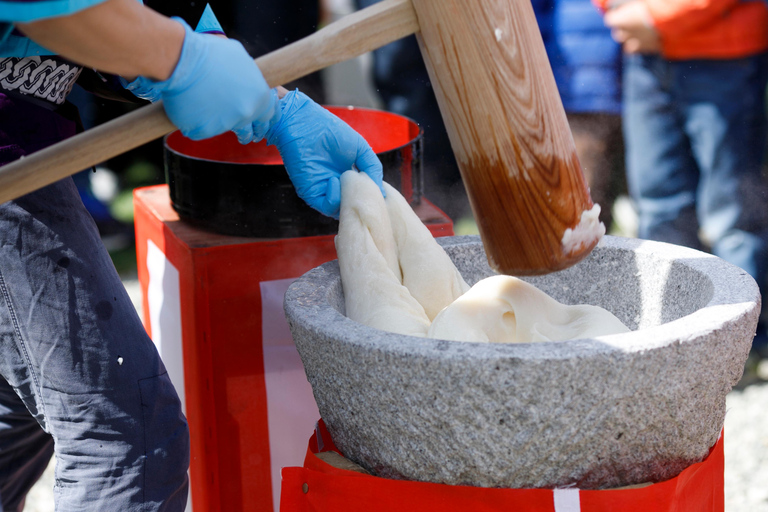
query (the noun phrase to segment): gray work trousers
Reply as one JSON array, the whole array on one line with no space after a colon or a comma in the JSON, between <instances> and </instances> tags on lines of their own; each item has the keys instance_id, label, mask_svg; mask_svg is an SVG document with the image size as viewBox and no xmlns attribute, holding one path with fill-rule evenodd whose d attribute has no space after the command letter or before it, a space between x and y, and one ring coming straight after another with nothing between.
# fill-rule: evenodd
<instances>
[{"instance_id":1,"label":"gray work trousers","mask_svg":"<svg viewBox=\"0 0 768 512\"><path fill-rule=\"evenodd\" d=\"M0 511L15 512L22 510L26 493L45 468L53 452L56 456L55 495L57 512L82 511L184 511L188 493L189 435L178 397L155 348L142 325L71 179L66 179L17 200L0 205Z\"/></svg>"}]
</instances>

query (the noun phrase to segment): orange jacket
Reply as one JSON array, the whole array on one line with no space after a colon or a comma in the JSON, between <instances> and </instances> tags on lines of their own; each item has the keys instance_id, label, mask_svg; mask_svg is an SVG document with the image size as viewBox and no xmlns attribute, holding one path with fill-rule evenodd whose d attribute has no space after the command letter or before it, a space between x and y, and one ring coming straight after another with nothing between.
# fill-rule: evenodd
<instances>
[{"instance_id":1,"label":"orange jacket","mask_svg":"<svg viewBox=\"0 0 768 512\"><path fill-rule=\"evenodd\" d=\"M645 2L661 38L663 57L674 60L705 58L716 59L739 58L755 54L768 49L768 3L762 0L634 0ZM605 9L614 0L593 0L598 7Z\"/></svg>"}]
</instances>

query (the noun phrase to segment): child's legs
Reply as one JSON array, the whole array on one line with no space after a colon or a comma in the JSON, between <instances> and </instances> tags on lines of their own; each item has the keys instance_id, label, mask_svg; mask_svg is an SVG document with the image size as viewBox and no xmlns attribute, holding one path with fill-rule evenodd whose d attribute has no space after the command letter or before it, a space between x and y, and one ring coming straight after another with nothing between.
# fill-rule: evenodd
<instances>
[{"instance_id":1,"label":"child's legs","mask_svg":"<svg viewBox=\"0 0 768 512\"><path fill-rule=\"evenodd\" d=\"M639 220L639 237L700 248L696 215L696 191L698 184L698 169L692 156L688 139L684 132L682 116L670 87L670 69L667 62L657 56L627 55L624 59L623 96L623 126L625 138L627 179L629 191L638 208Z\"/></svg>"},{"instance_id":2,"label":"child's legs","mask_svg":"<svg viewBox=\"0 0 768 512\"><path fill-rule=\"evenodd\" d=\"M600 220L605 223L606 228L610 228L612 221L612 206L618 194L616 161L623 156L623 144L621 130L621 115L597 112L584 112L582 113L568 113L567 117L574 140L577 154L589 188L592 200L601 207Z\"/></svg>"},{"instance_id":3,"label":"child's legs","mask_svg":"<svg viewBox=\"0 0 768 512\"><path fill-rule=\"evenodd\" d=\"M761 173L766 135L764 99L768 74L768 61L764 54L753 58L723 61L692 61L677 63L678 88L682 91L686 117L686 128L701 175L697 201L699 218L704 238L711 244L713 253L742 268L755 278L762 289L765 284L768 261L768 189Z\"/></svg>"}]
</instances>

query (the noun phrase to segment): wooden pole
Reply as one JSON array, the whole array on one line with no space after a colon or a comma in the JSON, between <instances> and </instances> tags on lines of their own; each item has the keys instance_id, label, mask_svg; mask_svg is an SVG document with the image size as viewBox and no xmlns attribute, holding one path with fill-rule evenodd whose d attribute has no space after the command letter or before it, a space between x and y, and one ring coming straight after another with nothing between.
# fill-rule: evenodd
<instances>
[{"instance_id":1,"label":"wooden pole","mask_svg":"<svg viewBox=\"0 0 768 512\"><path fill-rule=\"evenodd\" d=\"M419 43L491 266L500 273L519 275L545 273L565 268L584 258L597 243L601 233L591 238L584 227L579 234L586 235L587 241L575 247L563 242L565 231L578 227L583 213L593 206L576 154L573 140L544 47L531 4L528 0L412 0L420 26Z\"/></svg>"}]
</instances>

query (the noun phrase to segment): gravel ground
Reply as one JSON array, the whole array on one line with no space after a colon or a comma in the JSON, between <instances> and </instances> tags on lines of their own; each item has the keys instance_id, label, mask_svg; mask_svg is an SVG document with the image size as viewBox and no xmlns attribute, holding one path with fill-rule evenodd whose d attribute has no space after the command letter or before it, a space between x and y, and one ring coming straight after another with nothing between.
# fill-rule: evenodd
<instances>
[{"instance_id":1,"label":"gravel ground","mask_svg":"<svg viewBox=\"0 0 768 512\"><path fill-rule=\"evenodd\" d=\"M764 360L759 366L757 371L745 377L753 382L742 389L735 389L727 396L727 409L724 432L726 508L726 512L768 512L768 383L764 379L768 378L768 360Z\"/></svg>"},{"instance_id":2,"label":"gravel ground","mask_svg":"<svg viewBox=\"0 0 768 512\"><path fill-rule=\"evenodd\" d=\"M768 359L747 374L740 387L729 393L727 400L727 413L725 423L725 459L726 512L768 512ZM53 512L53 463L51 463L41 479L29 493L24 512ZM136 304L140 304L140 293L137 280L130 278L125 281L129 293Z\"/></svg>"}]
</instances>

